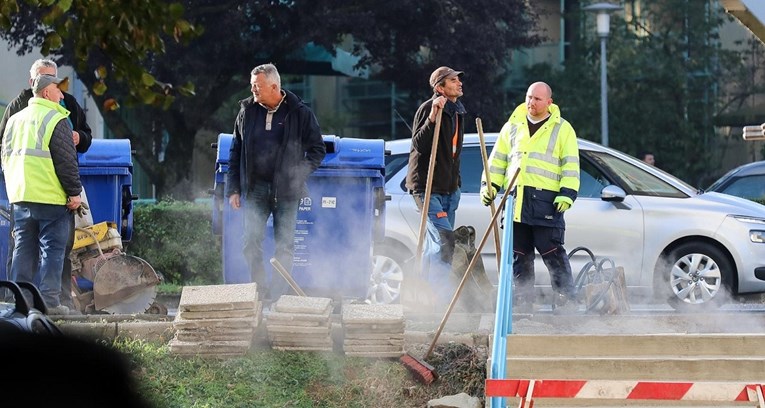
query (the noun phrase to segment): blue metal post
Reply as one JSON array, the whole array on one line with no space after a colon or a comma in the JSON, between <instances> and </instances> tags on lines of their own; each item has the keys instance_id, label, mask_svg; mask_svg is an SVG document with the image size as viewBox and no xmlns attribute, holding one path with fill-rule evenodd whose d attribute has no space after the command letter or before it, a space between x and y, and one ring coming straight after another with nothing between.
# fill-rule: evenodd
<instances>
[{"instance_id":1,"label":"blue metal post","mask_svg":"<svg viewBox=\"0 0 765 408\"><path fill-rule=\"evenodd\" d=\"M500 267L500 273L497 298L492 349L491 379L504 379L506 375L506 358L507 336L512 333L512 280L513 240L512 219L513 197L508 195L505 207L506 210L502 240L502 247ZM493 408L499 407L506 408L505 397L492 397L490 403Z\"/></svg>"}]
</instances>

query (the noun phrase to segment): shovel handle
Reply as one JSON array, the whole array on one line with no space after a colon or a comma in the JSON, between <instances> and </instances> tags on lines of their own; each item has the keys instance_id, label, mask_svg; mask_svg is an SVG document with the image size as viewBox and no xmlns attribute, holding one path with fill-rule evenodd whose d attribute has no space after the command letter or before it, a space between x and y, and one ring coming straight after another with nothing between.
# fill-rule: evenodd
<instances>
[{"instance_id":1,"label":"shovel handle","mask_svg":"<svg viewBox=\"0 0 765 408\"><path fill-rule=\"evenodd\" d=\"M460 283L451 300L439 326L429 347L423 358L425 360L430 356L454 306L466 282L468 277L481 254L483 248L492 229L487 229L482 238L464 274ZM505 204L519 174L521 168L517 168L503 196L499 206L500 211L495 212L491 219L491 223L495 223L497 218ZM512 217L512 208L511 212L508 216Z\"/></svg>"},{"instance_id":2,"label":"shovel handle","mask_svg":"<svg viewBox=\"0 0 765 408\"><path fill-rule=\"evenodd\" d=\"M419 276L421 266L424 240L429 207L429 203L432 192L432 182L438 145L443 109L439 109L436 118L435 126L432 144L426 183L426 187L422 205L417 250L415 257L415 266L414 270Z\"/></svg>"},{"instance_id":3,"label":"shovel handle","mask_svg":"<svg viewBox=\"0 0 765 408\"><path fill-rule=\"evenodd\" d=\"M479 137L482 158L484 169L484 174L487 185L491 183L488 159L486 151L486 147L481 119L479 116L476 120L476 125ZM501 255L501 246L500 242L499 229L496 222L492 222L488 228L494 231L493 237L494 237L496 259L497 263L497 268L498 274L500 269ZM490 215L493 219L496 209L493 200L490 204Z\"/></svg>"},{"instance_id":4,"label":"shovel handle","mask_svg":"<svg viewBox=\"0 0 765 408\"><path fill-rule=\"evenodd\" d=\"M272 265L278 272L287 282L290 286L299 296L306 297L305 293L297 284L291 276L287 271L276 258L271 258L270 262Z\"/></svg>"}]
</instances>

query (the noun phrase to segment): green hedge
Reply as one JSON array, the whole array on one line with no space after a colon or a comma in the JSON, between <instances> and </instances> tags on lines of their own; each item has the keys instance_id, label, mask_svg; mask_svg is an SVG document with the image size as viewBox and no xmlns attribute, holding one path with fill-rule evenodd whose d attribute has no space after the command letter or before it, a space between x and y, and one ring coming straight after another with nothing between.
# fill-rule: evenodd
<instances>
[{"instance_id":1,"label":"green hedge","mask_svg":"<svg viewBox=\"0 0 765 408\"><path fill-rule=\"evenodd\" d=\"M209 203L205 204L177 201L161 201L157 203L136 205L133 210L133 233L131 241L126 244L126 253L145 259L155 270L163 275L167 283L186 285L217 284L222 283L221 249L220 238L212 233L211 207Z\"/></svg>"}]
</instances>

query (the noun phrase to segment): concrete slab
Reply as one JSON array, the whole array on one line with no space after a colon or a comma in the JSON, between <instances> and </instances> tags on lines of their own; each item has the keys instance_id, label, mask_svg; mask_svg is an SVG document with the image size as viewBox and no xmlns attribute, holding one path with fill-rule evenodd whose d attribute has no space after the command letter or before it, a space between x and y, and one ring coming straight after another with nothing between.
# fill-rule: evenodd
<instances>
[{"instance_id":1,"label":"concrete slab","mask_svg":"<svg viewBox=\"0 0 765 408\"><path fill-rule=\"evenodd\" d=\"M405 323L403 308L400 304L377 304L373 305L361 304L344 304L342 307L341 319L344 324L370 323L383 324Z\"/></svg>"},{"instance_id":2,"label":"concrete slab","mask_svg":"<svg viewBox=\"0 0 765 408\"><path fill-rule=\"evenodd\" d=\"M277 312L288 313L326 314L332 303L332 298L314 297L305 297L289 295L282 295L273 306L273 310Z\"/></svg>"},{"instance_id":3,"label":"concrete slab","mask_svg":"<svg viewBox=\"0 0 765 408\"><path fill-rule=\"evenodd\" d=\"M199 286L185 286L182 291L178 308L180 312L189 311L212 311L242 309L253 309L258 300L257 283L247 283L245 284L205 285Z\"/></svg>"}]
</instances>

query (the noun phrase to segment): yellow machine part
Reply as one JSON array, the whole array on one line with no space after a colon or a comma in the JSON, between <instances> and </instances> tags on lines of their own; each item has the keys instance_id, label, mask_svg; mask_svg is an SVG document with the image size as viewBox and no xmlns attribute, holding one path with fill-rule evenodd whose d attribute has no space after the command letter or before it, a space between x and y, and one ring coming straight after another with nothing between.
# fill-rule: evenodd
<instances>
[{"instance_id":1,"label":"yellow machine part","mask_svg":"<svg viewBox=\"0 0 765 408\"><path fill-rule=\"evenodd\" d=\"M76 229L74 233L74 240L73 251L102 241L106 238L110 228L116 229L116 224L111 222L102 222L80 229Z\"/></svg>"}]
</instances>

